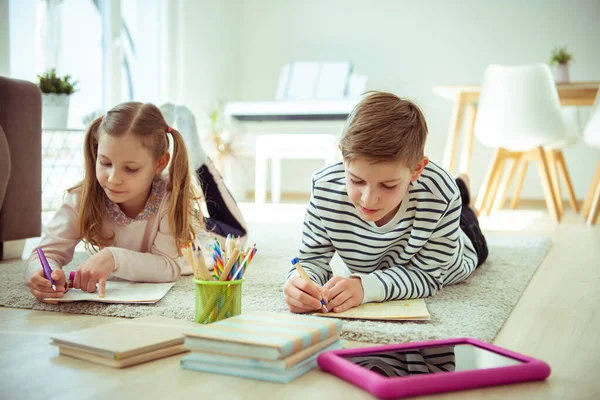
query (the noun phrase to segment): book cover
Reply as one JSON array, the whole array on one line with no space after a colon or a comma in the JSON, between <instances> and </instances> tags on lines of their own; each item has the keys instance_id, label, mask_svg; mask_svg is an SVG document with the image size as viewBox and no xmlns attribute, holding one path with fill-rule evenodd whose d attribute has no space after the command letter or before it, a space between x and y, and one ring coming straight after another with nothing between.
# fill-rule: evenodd
<instances>
[{"instance_id":1,"label":"book cover","mask_svg":"<svg viewBox=\"0 0 600 400\"><path fill-rule=\"evenodd\" d=\"M200 362L249 367L255 367L278 370L283 370L288 369L302 362L306 359L316 354L319 354L325 351L340 349L342 348L341 341L338 335L336 335L299 352L289 356L281 360L266 360L259 358L251 357L247 357L202 351L194 351L189 355L188 360L192 360Z\"/></svg>"},{"instance_id":2,"label":"book cover","mask_svg":"<svg viewBox=\"0 0 600 400\"><path fill-rule=\"evenodd\" d=\"M91 353L96 356L118 361L138 355L170 347L183 345L185 332L194 328L198 325L192 322L156 316L128 320L124 320L63 334L56 335L51 337L51 344L63 348Z\"/></svg>"},{"instance_id":3,"label":"book cover","mask_svg":"<svg viewBox=\"0 0 600 400\"><path fill-rule=\"evenodd\" d=\"M204 326L200 326L186 334L186 347L197 350L204 350L227 354L276 360L286 357L327 339L332 336L339 335L342 327L342 321L335 319L328 319L302 315L265 312L249 312Z\"/></svg>"},{"instance_id":4,"label":"book cover","mask_svg":"<svg viewBox=\"0 0 600 400\"><path fill-rule=\"evenodd\" d=\"M204 362L194 359L191 354L182 358L180 362L181 367L185 369L233 376L274 382L279 383L287 383L299 377L317 366L317 359L319 352L292 367L284 370L263 368L252 366L246 366Z\"/></svg>"}]
</instances>

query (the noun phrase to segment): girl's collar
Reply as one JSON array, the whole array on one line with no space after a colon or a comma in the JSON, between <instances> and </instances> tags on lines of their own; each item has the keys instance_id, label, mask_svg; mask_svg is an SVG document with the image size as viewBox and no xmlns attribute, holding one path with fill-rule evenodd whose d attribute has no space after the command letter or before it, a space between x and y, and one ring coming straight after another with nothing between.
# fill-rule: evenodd
<instances>
[{"instance_id":1,"label":"girl's collar","mask_svg":"<svg viewBox=\"0 0 600 400\"><path fill-rule=\"evenodd\" d=\"M134 219L130 218L121 210L119 206L107 197L105 199L105 203L109 218L114 222L120 225L127 225L136 221L146 220L155 215L158 211L161 202L166 190L166 181L160 177L153 180L151 192L143 209Z\"/></svg>"}]
</instances>

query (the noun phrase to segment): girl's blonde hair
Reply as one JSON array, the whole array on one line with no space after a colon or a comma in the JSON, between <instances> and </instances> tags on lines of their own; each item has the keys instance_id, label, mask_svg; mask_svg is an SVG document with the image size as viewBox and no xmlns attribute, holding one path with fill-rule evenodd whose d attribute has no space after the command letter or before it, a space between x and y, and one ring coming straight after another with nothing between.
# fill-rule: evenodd
<instances>
[{"instance_id":1,"label":"girl's blonde hair","mask_svg":"<svg viewBox=\"0 0 600 400\"><path fill-rule=\"evenodd\" d=\"M355 107L348 119L341 138L340 146L344 160L351 161L358 157L368 159L374 162L401 161L409 168L414 168L424 155L424 148L428 130L424 114L418 106L409 100L403 99L391 93L373 91L368 93Z\"/></svg>"},{"instance_id":2,"label":"girl's blonde hair","mask_svg":"<svg viewBox=\"0 0 600 400\"><path fill-rule=\"evenodd\" d=\"M169 127L158 107L151 103L127 102L118 105L94 121L86 132L84 140L85 175L81 182L67 191L71 192L77 189L81 195L79 206L78 232L85 242L86 249L96 251L113 243L114 232L109 233L104 230L103 219L107 212L105 204L106 194L97 179L95 170L98 154L98 140L100 134L107 134L114 137L121 137L131 134L139 138L143 146L151 150L155 161L169 150L168 132ZM173 156L170 161L167 191L171 191L171 201L169 207L169 227L176 241L179 255L181 255L180 245L185 245L195 238L200 229L204 228L200 205L201 193L197 179L189 165L187 149L182 136L177 130L171 128L170 133L173 140Z\"/></svg>"}]
</instances>

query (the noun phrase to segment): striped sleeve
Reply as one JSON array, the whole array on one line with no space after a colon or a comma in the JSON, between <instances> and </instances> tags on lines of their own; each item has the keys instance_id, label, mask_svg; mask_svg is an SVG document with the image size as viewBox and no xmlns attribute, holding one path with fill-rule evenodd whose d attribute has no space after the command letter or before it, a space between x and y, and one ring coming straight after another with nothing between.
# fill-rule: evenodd
<instances>
[{"instance_id":1,"label":"striped sleeve","mask_svg":"<svg viewBox=\"0 0 600 400\"><path fill-rule=\"evenodd\" d=\"M465 252L464 238L460 226L461 199L457 191L450 200L441 218L433 225L430 237L411 258L405 266L395 266L385 269L378 270L366 275L358 275L362 280L364 292L363 303L405 299L421 298L435 295L442 286L458 282L467 278L474 269L476 264L476 258ZM422 239L414 235L414 229L408 242L417 242Z\"/></svg>"},{"instance_id":2,"label":"striped sleeve","mask_svg":"<svg viewBox=\"0 0 600 400\"><path fill-rule=\"evenodd\" d=\"M443 286L459 282L467 278L475 269L477 262L477 257L475 252L465 245L465 236L460 227L460 217L462 208L461 195L457 191L449 203L447 211L440 220L436 228L429 239L418 253L411 259L411 265L422 271L426 272L429 279L430 287L434 289L430 295L434 294Z\"/></svg>"},{"instance_id":3,"label":"striped sleeve","mask_svg":"<svg viewBox=\"0 0 600 400\"><path fill-rule=\"evenodd\" d=\"M332 271L329 264L335 252L335 250L314 203L314 198L312 198L308 206L303 225L302 242L300 246L298 259L306 271L308 275L313 281L322 286L332 277ZM296 270L293 266L288 273L288 280Z\"/></svg>"}]
</instances>

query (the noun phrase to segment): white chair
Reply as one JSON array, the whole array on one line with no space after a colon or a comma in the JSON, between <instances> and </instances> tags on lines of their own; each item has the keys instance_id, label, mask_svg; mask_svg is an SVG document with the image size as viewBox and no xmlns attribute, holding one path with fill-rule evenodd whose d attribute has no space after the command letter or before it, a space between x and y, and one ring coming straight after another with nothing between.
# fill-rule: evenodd
<instances>
[{"instance_id":1,"label":"white chair","mask_svg":"<svg viewBox=\"0 0 600 400\"><path fill-rule=\"evenodd\" d=\"M266 192L267 160L271 159L271 195L273 203L279 203L281 196L281 159L325 159L325 166L335 163L337 152L337 140L335 135L325 134L281 134L264 134L257 137L256 142L255 187L255 202L261 204L265 202Z\"/></svg>"},{"instance_id":2,"label":"white chair","mask_svg":"<svg viewBox=\"0 0 600 400\"><path fill-rule=\"evenodd\" d=\"M588 192L582 207L583 214L589 225L594 225L597 221L600 211L600 160L599 160ZM597 107L594 112L589 121L584 132L584 142L588 145L600 149L600 107Z\"/></svg>"},{"instance_id":3,"label":"white chair","mask_svg":"<svg viewBox=\"0 0 600 400\"><path fill-rule=\"evenodd\" d=\"M502 204L506 199L506 194L520 162L538 161L538 169L549 213L554 220L559 222L562 216L559 211L553 187L548 159L544 147L565 138L567 131L561 112L558 93L549 68L545 63L521 66L503 66L491 65L486 69L478 107L478 113L475 125L475 136L483 145L497 149L489 170L480 190L474 207L482 214L489 214L497 200ZM508 160L514 160L508 175L501 184L505 165Z\"/></svg>"}]
</instances>

